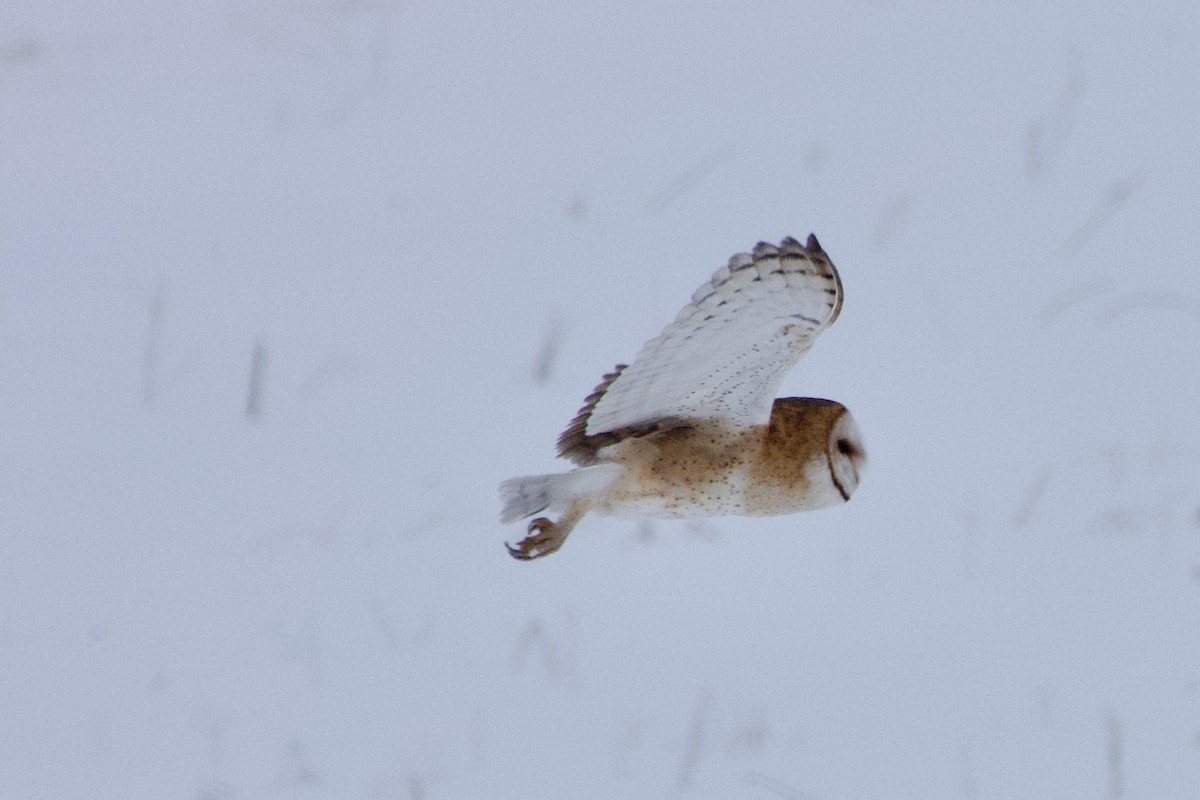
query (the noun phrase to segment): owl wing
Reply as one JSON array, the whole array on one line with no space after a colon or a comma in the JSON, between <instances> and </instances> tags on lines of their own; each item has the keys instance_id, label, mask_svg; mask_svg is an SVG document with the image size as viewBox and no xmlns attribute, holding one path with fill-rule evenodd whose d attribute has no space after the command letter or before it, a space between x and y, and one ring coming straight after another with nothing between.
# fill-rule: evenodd
<instances>
[{"instance_id":1,"label":"owl wing","mask_svg":"<svg viewBox=\"0 0 1200 800\"><path fill-rule=\"evenodd\" d=\"M693 294L692 300L659 335L645 344L631 365L620 365L603 379L559 439L558 454L581 464L593 463L597 449L631 436L643 435L674 426L687 419L723 419L747 426L768 423L776 392L784 376L840 314L843 290L837 271L812 234L804 245L789 237L776 246L759 242L750 253L738 253Z\"/></svg>"}]
</instances>

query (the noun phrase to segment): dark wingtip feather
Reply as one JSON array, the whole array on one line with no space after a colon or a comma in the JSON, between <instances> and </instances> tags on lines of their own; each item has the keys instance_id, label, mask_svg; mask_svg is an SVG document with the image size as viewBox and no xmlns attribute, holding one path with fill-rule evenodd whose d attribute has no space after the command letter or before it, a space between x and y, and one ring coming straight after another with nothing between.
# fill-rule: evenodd
<instances>
[{"instance_id":1,"label":"dark wingtip feather","mask_svg":"<svg viewBox=\"0 0 1200 800\"><path fill-rule=\"evenodd\" d=\"M602 380L585 399L584 404L557 440L557 454L582 466L593 462L596 452L602 444L587 434L587 424L596 405L610 386L628 365L618 363L613 371L603 376Z\"/></svg>"}]
</instances>

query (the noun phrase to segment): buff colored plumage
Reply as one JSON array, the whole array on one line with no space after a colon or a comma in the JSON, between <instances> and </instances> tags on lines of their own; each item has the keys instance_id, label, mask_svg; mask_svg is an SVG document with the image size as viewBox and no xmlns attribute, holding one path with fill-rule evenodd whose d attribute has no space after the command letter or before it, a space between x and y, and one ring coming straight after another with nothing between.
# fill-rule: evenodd
<instances>
[{"instance_id":1,"label":"buff colored plumage","mask_svg":"<svg viewBox=\"0 0 1200 800\"><path fill-rule=\"evenodd\" d=\"M751 253L738 253L696 292L671 325L644 346L630 366L619 365L600 382L558 440L558 453L579 466L569 473L513 478L501 484L502 521L509 522L547 510L562 513L556 523L543 516L530 521L526 538L508 550L516 559L533 559L557 551L580 519L590 511L621 516L678 518L734 514L752 516L787 514L846 502L857 487L866 456L857 426L845 407L833 401L809 398L773 398L784 376L842 311L841 278L813 235L804 245L788 237L778 247L760 242Z\"/></svg>"}]
</instances>

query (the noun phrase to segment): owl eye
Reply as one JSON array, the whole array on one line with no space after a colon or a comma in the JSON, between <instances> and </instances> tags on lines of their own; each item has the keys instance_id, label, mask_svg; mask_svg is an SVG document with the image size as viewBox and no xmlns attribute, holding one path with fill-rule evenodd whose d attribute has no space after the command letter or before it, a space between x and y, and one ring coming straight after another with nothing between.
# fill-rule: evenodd
<instances>
[{"instance_id":1,"label":"owl eye","mask_svg":"<svg viewBox=\"0 0 1200 800\"><path fill-rule=\"evenodd\" d=\"M839 438L836 443L836 445L838 452L848 457L851 457L857 454L857 449L851 441L845 438Z\"/></svg>"}]
</instances>

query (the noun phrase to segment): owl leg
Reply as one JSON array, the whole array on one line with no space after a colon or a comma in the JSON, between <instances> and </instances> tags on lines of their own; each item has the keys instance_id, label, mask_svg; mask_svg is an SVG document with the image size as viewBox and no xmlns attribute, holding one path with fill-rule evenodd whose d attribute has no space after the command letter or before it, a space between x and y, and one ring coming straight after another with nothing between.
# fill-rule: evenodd
<instances>
[{"instance_id":1,"label":"owl leg","mask_svg":"<svg viewBox=\"0 0 1200 800\"><path fill-rule=\"evenodd\" d=\"M506 543L506 547L513 558L520 560L530 560L542 557L555 552L561 547L572 530L593 505L590 499L579 498L572 501L566 511L556 523L545 517L536 518L529 523L527 536L515 546Z\"/></svg>"}]
</instances>

